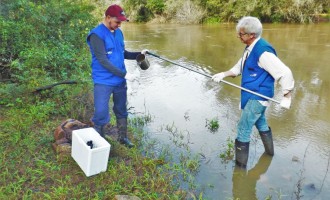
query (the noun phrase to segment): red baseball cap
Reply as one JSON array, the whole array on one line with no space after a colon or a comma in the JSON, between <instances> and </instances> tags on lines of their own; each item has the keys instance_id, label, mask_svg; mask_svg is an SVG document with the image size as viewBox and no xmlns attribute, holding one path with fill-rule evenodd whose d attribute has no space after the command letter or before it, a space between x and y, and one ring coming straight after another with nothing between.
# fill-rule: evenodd
<instances>
[{"instance_id":1,"label":"red baseball cap","mask_svg":"<svg viewBox=\"0 0 330 200\"><path fill-rule=\"evenodd\" d=\"M119 5L114 4L114 5L109 6L105 12L105 16L116 17L118 20L123 21L128 21L128 19L127 19L123 10Z\"/></svg>"}]
</instances>

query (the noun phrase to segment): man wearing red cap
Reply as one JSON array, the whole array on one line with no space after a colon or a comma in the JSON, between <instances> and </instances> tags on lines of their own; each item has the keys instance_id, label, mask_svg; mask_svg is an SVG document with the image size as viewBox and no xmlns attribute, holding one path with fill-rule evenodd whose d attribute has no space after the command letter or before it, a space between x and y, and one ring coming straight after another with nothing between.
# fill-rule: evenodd
<instances>
[{"instance_id":1,"label":"man wearing red cap","mask_svg":"<svg viewBox=\"0 0 330 200\"><path fill-rule=\"evenodd\" d=\"M113 100L114 104L113 109L116 118L119 136L117 141L131 148L135 145L127 138L127 118L128 114L126 105L127 101L127 89L126 80L133 81L138 78L136 75L128 73L125 66L124 59L134 60L140 53L145 54L148 50L143 50L141 52L129 52L125 50L124 38L122 32L119 28L123 20L124 21L128 21L122 8L117 5L112 5L107 8L103 22L93 29L90 32L87 37L87 42L89 46L92 57L92 77L94 84L94 115L92 119L94 127L99 134L104 137L105 132L104 128L110 121L109 106L110 96L113 95Z\"/></svg>"}]
</instances>

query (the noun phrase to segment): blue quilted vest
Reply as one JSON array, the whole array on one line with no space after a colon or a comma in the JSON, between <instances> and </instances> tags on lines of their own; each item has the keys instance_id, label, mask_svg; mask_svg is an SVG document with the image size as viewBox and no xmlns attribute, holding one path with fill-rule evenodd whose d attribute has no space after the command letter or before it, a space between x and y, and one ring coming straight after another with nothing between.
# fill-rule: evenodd
<instances>
[{"instance_id":1,"label":"blue quilted vest","mask_svg":"<svg viewBox=\"0 0 330 200\"><path fill-rule=\"evenodd\" d=\"M102 84L106 85L115 86L122 84L125 80L124 78L117 76L111 73L99 63L95 56L90 44L89 38L91 34L95 34L104 41L107 57L112 64L116 67L125 72L126 72L124 61L124 52L125 48L124 43L124 39L121 29L116 29L113 33L103 24L98 25L98 26L91 30L87 37L87 42L90 48L90 51L92 55L92 61L91 65L92 69L92 78L94 83Z\"/></svg>"},{"instance_id":2,"label":"blue quilted vest","mask_svg":"<svg viewBox=\"0 0 330 200\"><path fill-rule=\"evenodd\" d=\"M261 55L266 51L272 53L276 55L275 49L265 40L261 38L255 45L250 54L245 62L245 65L243 69L242 76L241 86L248 89L268 97L272 98L274 95L274 78L265 70L258 65L258 61ZM268 100L263 98L247 92L242 90L241 91L241 107L243 110L249 99L260 100Z\"/></svg>"}]
</instances>

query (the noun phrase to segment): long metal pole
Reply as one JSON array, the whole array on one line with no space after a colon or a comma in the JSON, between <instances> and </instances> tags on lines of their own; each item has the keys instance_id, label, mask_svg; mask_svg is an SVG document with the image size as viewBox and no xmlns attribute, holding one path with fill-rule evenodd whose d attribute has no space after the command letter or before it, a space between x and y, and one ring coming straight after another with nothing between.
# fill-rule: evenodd
<instances>
[{"instance_id":1,"label":"long metal pole","mask_svg":"<svg viewBox=\"0 0 330 200\"><path fill-rule=\"evenodd\" d=\"M221 82L222 82L229 85L240 89L250 93L266 99L274 102L280 104L280 102L274 99L258 93L242 87L229 82L224 80L221 80ZM160 56L156 54L152 53L148 51L147 54L151 55L158 58L166 61L179 66L194 72L200 74L209 78L212 78L212 76L190 68L182 65L180 64L163 57Z\"/></svg>"}]
</instances>

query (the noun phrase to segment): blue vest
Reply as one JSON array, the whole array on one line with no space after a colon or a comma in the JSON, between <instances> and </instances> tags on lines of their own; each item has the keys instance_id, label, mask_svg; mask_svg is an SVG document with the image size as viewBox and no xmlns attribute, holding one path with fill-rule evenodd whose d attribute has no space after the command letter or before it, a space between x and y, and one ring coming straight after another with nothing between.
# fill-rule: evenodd
<instances>
[{"instance_id":1,"label":"blue vest","mask_svg":"<svg viewBox=\"0 0 330 200\"><path fill-rule=\"evenodd\" d=\"M274 96L274 78L265 70L258 65L258 61L263 52L268 52L272 53L276 55L275 49L265 40L261 38L255 45L250 54L245 62L245 65L243 69L242 76L241 86L245 88L271 98ZM247 92L242 90L241 91L241 107L243 110L249 99L262 100L268 100L263 98Z\"/></svg>"},{"instance_id":2,"label":"blue vest","mask_svg":"<svg viewBox=\"0 0 330 200\"><path fill-rule=\"evenodd\" d=\"M122 71L126 72L124 61L124 52L125 48L124 43L124 39L121 29L116 29L113 33L103 24L98 25L98 26L91 30L87 37L87 42L90 48L90 51L92 55L92 61L91 65L92 69L92 78L94 83L102 84L106 85L115 86L122 84L125 80L124 78L117 76L111 73L99 63L95 56L90 44L89 38L91 34L95 34L104 41L105 48L107 55L106 55L108 59L114 66L118 68Z\"/></svg>"}]
</instances>

